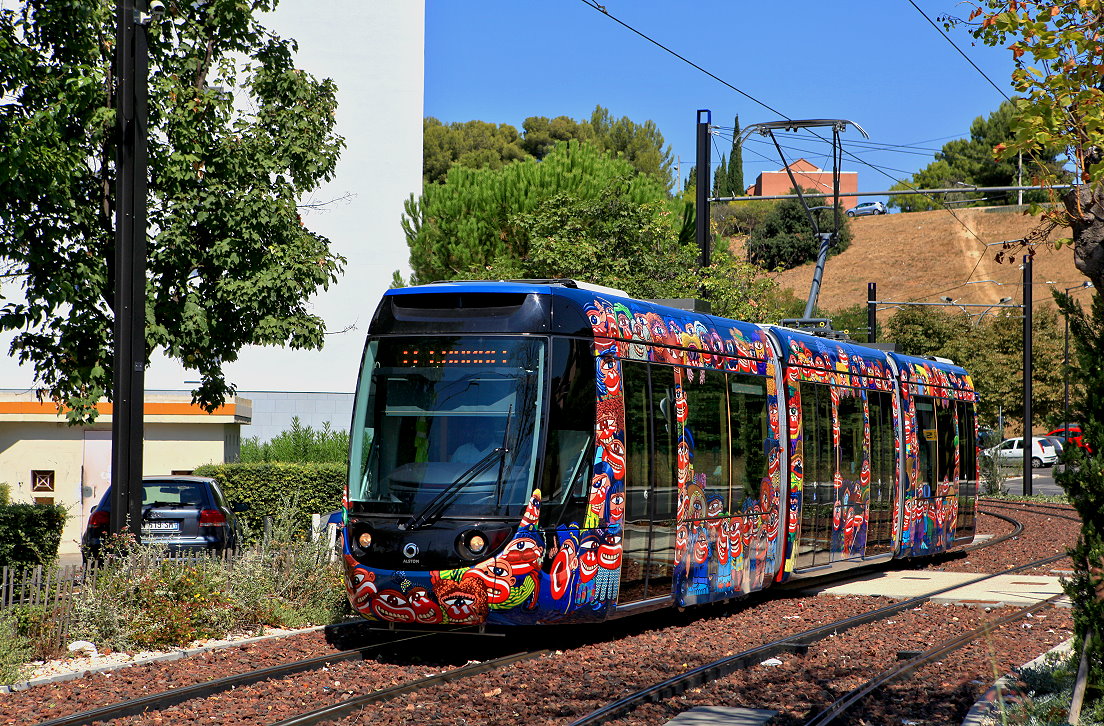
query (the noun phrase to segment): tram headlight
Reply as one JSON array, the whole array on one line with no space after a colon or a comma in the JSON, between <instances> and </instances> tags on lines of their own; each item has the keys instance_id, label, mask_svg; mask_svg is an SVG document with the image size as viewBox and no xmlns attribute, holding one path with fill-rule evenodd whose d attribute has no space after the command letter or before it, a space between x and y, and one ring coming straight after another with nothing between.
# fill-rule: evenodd
<instances>
[{"instance_id":1,"label":"tram headlight","mask_svg":"<svg viewBox=\"0 0 1104 726\"><path fill-rule=\"evenodd\" d=\"M470 558L478 557L484 554L488 548L488 542L486 537L482 532L476 531L469 531L460 537L460 545L461 555Z\"/></svg>"},{"instance_id":2,"label":"tram headlight","mask_svg":"<svg viewBox=\"0 0 1104 726\"><path fill-rule=\"evenodd\" d=\"M359 547L366 550L369 549L372 543L372 536L370 532L365 531L359 534L357 541Z\"/></svg>"}]
</instances>

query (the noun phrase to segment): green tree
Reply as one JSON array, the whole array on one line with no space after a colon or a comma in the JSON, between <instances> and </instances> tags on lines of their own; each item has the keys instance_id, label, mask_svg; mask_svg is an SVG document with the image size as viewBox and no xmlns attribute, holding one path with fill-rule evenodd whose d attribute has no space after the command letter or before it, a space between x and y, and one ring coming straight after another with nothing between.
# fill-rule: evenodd
<instances>
[{"instance_id":1,"label":"green tree","mask_svg":"<svg viewBox=\"0 0 1104 726\"><path fill-rule=\"evenodd\" d=\"M344 140L333 133L337 88L294 67L295 42L267 31L254 16L275 6L275 1L210 0L203 3L172 3L164 20L149 25L149 221L146 319L148 351L159 348L202 377L195 400L206 407L218 406L233 388L221 370L246 345L283 345L299 348L321 348L325 322L309 311L308 299L337 278L344 260L331 251L328 240L303 226L296 201L332 176ZM115 4L106 0L27 0L14 9L0 8L0 215L0 251L5 275L20 282L23 295L6 300L0 312L0 328L16 332L9 354L34 367L40 392L71 408L70 420L94 419L96 400L111 394L116 101L113 95Z\"/></svg>"},{"instance_id":2,"label":"green tree","mask_svg":"<svg viewBox=\"0 0 1104 726\"><path fill-rule=\"evenodd\" d=\"M740 196L744 194L745 188L743 172L742 149L739 143L741 129L738 114L734 119L733 142L729 156L727 189L729 194L733 196Z\"/></svg>"},{"instance_id":3,"label":"green tree","mask_svg":"<svg viewBox=\"0 0 1104 726\"><path fill-rule=\"evenodd\" d=\"M1103 0L1081 0L1061 3L1021 1L977 0L967 22L980 21L969 30L973 37L990 46L1009 48L1015 65L1011 78L1018 96L1012 126L1014 137L994 150L997 159L1006 159L1016 154L1030 155L1036 146L1065 149L1079 185L1060 193L1052 190L1052 199L1063 203L1043 210L1043 223L1024 237L1023 246L1045 243L1054 228L1071 226L1075 266L1100 289L1104 283L1104 106L1100 80L1104 66L1104 43L1100 31L1104 10ZM1082 532L1073 556L1074 575L1065 587L1074 604L1074 616L1089 688L1086 699L1104 711L1104 641L1099 623L1104 622L1104 605L1095 590L1104 569L1104 474L1099 457L1077 462L1078 472L1057 479L1064 486L1083 520ZM1056 295L1069 319L1079 365L1078 374L1086 395L1078 404L1085 415L1083 432L1096 451L1104 450L1104 427L1099 403L1104 392L1104 335L1104 303L1097 292L1090 313L1081 313L1066 296ZM1054 183L1059 177L1055 174L1042 174L1041 183ZM1079 716L1077 705L1069 717L1075 723ZM951 19L948 26L961 22Z\"/></svg>"},{"instance_id":4,"label":"green tree","mask_svg":"<svg viewBox=\"0 0 1104 726\"><path fill-rule=\"evenodd\" d=\"M714 171L712 193L712 197L725 196L728 192L727 186L728 182L728 167L725 155L722 154L721 160Z\"/></svg>"},{"instance_id":5,"label":"green tree","mask_svg":"<svg viewBox=\"0 0 1104 726\"><path fill-rule=\"evenodd\" d=\"M594 142L603 150L630 163L639 173L653 177L662 184L664 189L671 189L673 182L673 163L670 147L666 145L662 134L654 122L650 120L638 125L625 116L615 120L607 109L598 105L592 113L589 123L594 135Z\"/></svg>"},{"instance_id":6,"label":"green tree","mask_svg":"<svg viewBox=\"0 0 1104 726\"><path fill-rule=\"evenodd\" d=\"M533 210L545 200L560 193L566 193L583 200L594 200L611 184L627 183L623 196L638 204L667 200L666 189L652 176L637 173L627 161L615 158L587 143L562 142L540 162L530 159L495 169L473 169L457 166L451 168L444 183L427 186L420 197L408 199L402 224L411 253L412 283L421 283L474 276L484 266L509 258L523 258L528 252L523 237L513 228L512 217Z\"/></svg>"},{"instance_id":7,"label":"green tree","mask_svg":"<svg viewBox=\"0 0 1104 726\"><path fill-rule=\"evenodd\" d=\"M481 121L457 122L446 125L434 117L428 117L423 120L423 180L425 184L442 182L451 166L455 164L475 169L489 168L500 169L504 164L529 158L531 154L516 128L508 124L494 124Z\"/></svg>"},{"instance_id":8,"label":"green tree","mask_svg":"<svg viewBox=\"0 0 1104 726\"><path fill-rule=\"evenodd\" d=\"M521 145L524 150L535 158L541 159L553 150L558 142L564 142L572 140L594 142L594 133L587 122L581 123L566 116L561 116L551 119L544 117L528 117L523 124L523 137Z\"/></svg>"},{"instance_id":9,"label":"green tree","mask_svg":"<svg viewBox=\"0 0 1104 726\"><path fill-rule=\"evenodd\" d=\"M905 211L919 211L941 208L948 203L988 206L1007 204L1016 198L1015 192L971 192L966 186L1015 186L1022 177L1023 184L1029 184L1044 173L1058 178L1066 176L1056 160L1057 150L1037 144L1022 156L1023 166L1021 174L1018 156L1011 155L994 162L993 149L999 145L1008 143L1013 137L1012 122L1016 114L1012 102L1006 101L988 117L977 117L970 126L970 139L957 139L944 144L932 163L914 174L910 184L897 183L891 190L946 188L963 187L963 191L932 196L922 195L890 195L889 205ZM1042 201L1047 197L1044 191L1025 192L1024 199L1029 203Z\"/></svg>"},{"instance_id":10,"label":"green tree","mask_svg":"<svg viewBox=\"0 0 1104 726\"><path fill-rule=\"evenodd\" d=\"M816 259L821 242L814 232L802 201L798 199L788 199L776 202L769 213L755 226L748 239L746 247L749 261L764 269L790 269ZM840 209L839 220L840 226L838 235L829 251L829 255L834 255L848 248L853 236L846 218ZM819 232L833 232L836 214L832 208L813 209Z\"/></svg>"}]
</instances>

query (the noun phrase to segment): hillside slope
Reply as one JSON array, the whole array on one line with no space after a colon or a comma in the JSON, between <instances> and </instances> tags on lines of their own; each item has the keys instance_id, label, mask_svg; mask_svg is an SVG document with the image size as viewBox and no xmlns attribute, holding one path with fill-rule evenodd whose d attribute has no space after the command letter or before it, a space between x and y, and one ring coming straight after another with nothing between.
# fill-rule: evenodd
<instances>
[{"instance_id":1,"label":"hillside slope","mask_svg":"<svg viewBox=\"0 0 1104 726\"><path fill-rule=\"evenodd\" d=\"M1020 258L1001 264L994 259L1002 241L1021 238L1035 226L1036 218L1023 215L1015 207L999 207L933 211L857 218L850 220L855 239L846 251L828 259L819 300L821 309L834 310L866 302L868 282L876 282L879 300L935 302L944 294L961 303L995 303L1003 297L1012 297L1018 304L1022 299ZM1074 266L1072 248L1059 249L1039 248L1034 260L1034 297L1036 305L1054 305L1048 288L1067 288L1087 280ZM779 274L776 279L803 300L807 298L815 264L811 263ZM1069 235L1068 228L1055 231L1053 239ZM967 281L995 280L966 285Z\"/></svg>"}]
</instances>

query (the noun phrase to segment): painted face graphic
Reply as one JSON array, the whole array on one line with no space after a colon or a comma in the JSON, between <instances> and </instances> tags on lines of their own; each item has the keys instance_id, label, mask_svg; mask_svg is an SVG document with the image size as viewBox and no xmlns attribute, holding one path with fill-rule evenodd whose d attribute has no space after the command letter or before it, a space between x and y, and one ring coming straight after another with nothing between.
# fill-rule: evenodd
<instances>
[{"instance_id":1,"label":"painted face graphic","mask_svg":"<svg viewBox=\"0 0 1104 726\"><path fill-rule=\"evenodd\" d=\"M408 593L408 601L415 614L415 621L424 624L434 624L439 623L443 620L443 615L439 607L430 597L428 593L424 588L418 587L414 587Z\"/></svg>"},{"instance_id":2,"label":"painted face graphic","mask_svg":"<svg viewBox=\"0 0 1104 726\"><path fill-rule=\"evenodd\" d=\"M463 575L463 579L469 578L477 580L486 587L488 601L492 603L500 603L509 599L510 589L517 583L510 562L503 557L499 557L479 563Z\"/></svg>"},{"instance_id":3,"label":"painted face graphic","mask_svg":"<svg viewBox=\"0 0 1104 726\"><path fill-rule=\"evenodd\" d=\"M610 498L609 513L609 519L611 524L618 524L623 520L625 511L625 493L622 491L616 491Z\"/></svg>"},{"instance_id":4,"label":"painted face graphic","mask_svg":"<svg viewBox=\"0 0 1104 726\"><path fill-rule=\"evenodd\" d=\"M789 515L787 519L787 531L790 533L796 533L799 525L800 492L791 492L789 498Z\"/></svg>"},{"instance_id":5,"label":"painted face graphic","mask_svg":"<svg viewBox=\"0 0 1104 726\"><path fill-rule=\"evenodd\" d=\"M599 360L599 367L603 382L608 393L611 397L619 394L621 390L621 382L620 367L616 358L611 355L603 355Z\"/></svg>"},{"instance_id":6,"label":"painted face graphic","mask_svg":"<svg viewBox=\"0 0 1104 726\"><path fill-rule=\"evenodd\" d=\"M742 535L743 519L739 517L734 517L730 519L729 544L732 558L737 558L741 555L743 539Z\"/></svg>"},{"instance_id":7,"label":"painted face graphic","mask_svg":"<svg viewBox=\"0 0 1104 726\"><path fill-rule=\"evenodd\" d=\"M719 564L724 565L729 561L730 551L729 539L731 530L730 520L724 520L721 525L721 530L719 535L716 539L716 550L717 560Z\"/></svg>"},{"instance_id":8,"label":"painted face graphic","mask_svg":"<svg viewBox=\"0 0 1104 726\"><path fill-rule=\"evenodd\" d=\"M719 499L714 498L709 501L707 507L707 517L714 518L719 517L723 509L723 502Z\"/></svg>"},{"instance_id":9,"label":"painted face graphic","mask_svg":"<svg viewBox=\"0 0 1104 726\"><path fill-rule=\"evenodd\" d=\"M675 385L675 408L677 421L684 424L687 419L688 408L684 388L680 385Z\"/></svg>"},{"instance_id":10,"label":"painted face graphic","mask_svg":"<svg viewBox=\"0 0 1104 726\"><path fill-rule=\"evenodd\" d=\"M585 305L585 313L594 333L596 334L605 332L605 317L604 312L599 309L596 305L590 304Z\"/></svg>"},{"instance_id":11,"label":"painted face graphic","mask_svg":"<svg viewBox=\"0 0 1104 726\"><path fill-rule=\"evenodd\" d=\"M480 588L479 584L470 580L466 582L444 582L438 592L438 598L448 622L453 623L479 623L485 619L487 611L486 597L481 598L482 591L477 592L472 588Z\"/></svg>"},{"instance_id":12,"label":"painted face graphic","mask_svg":"<svg viewBox=\"0 0 1104 726\"><path fill-rule=\"evenodd\" d=\"M677 466L679 473L679 482L684 483L688 474L690 461L689 448L688 444L684 441L680 441L677 446Z\"/></svg>"},{"instance_id":13,"label":"painted face graphic","mask_svg":"<svg viewBox=\"0 0 1104 726\"><path fill-rule=\"evenodd\" d=\"M589 500L589 507L591 512L596 516L600 516L603 508L607 493L612 483L609 476L605 473L601 473L592 478L591 490Z\"/></svg>"},{"instance_id":14,"label":"painted face graphic","mask_svg":"<svg viewBox=\"0 0 1104 726\"><path fill-rule=\"evenodd\" d=\"M597 549L599 566L606 569L613 570L620 568L622 557L622 535L618 532L611 532L606 534Z\"/></svg>"},{"instance_id":15,"label":"painted face graphic","mask_svg":"<svg viewBox=\"0 0 1104 726\"><path fill-rule=\"evenodd\" d=\"M800 404L796 401L791 401L788 411L788 432L791 440L796 439L800 429Z\"/></svg>"},{"instance_id":16,"label":"painted face graphic","mask_svg":"<svg viewBox=\"0 0 1104 726\"><path fill-rule=\"evenodd\" d=\"M685 556L689 542L689 537L687 525L683 524L677 527L675 543L675 563L682 562Z\"/></svg>"},{"instance_id":17,"label":"painted face graphic","mask_svg":"<svg viewBox=\"0 0 1104 726\"><path fill-rule=\"evenodd\" d=\"M579 558L579 569L581 582L589 582L594 578L599 568L599 555L598 553L599 543L596 537L592 536L587 536L581 544L581 548Z\"/></svg>"},{"instance_id":18,"label":"painted face graphic","mask_svg":"<svg viewBox=\"0 0 1104 726\"><path fill-rule=\"evenodd\" d=\"M625 465L625 450L624 445L619 439L613 438L603 449L603 454L602 459L610 466L614 473L614 478L618 480L622 479L624 475Z\"/></svg>"},{"instance_id":19,"label":"painted face graphic","mask_svg":"<svg viewBox=\"0 0 1104 726\"><path fill-rule=\"evenodd\" d=\"M371 603L371 611L376 617L382 620L395 622L408 623L416 621L415 611L410 605L406 595L394 589L385 589L378 593Z\"/></svg>"},{"instance_id":20,"label":"painted face graphic","mask_svg":"<svg viewBox=\"0 0 1104 726\"><path fill-rule=\"evenodd\" d=\"M699 527L695 537L693 551L693 562L696 564L704 563L708 558L709 550L708 536L704 527Z\"/></svg>"},{"instance_id":21,"label":"painted face graphic","mask_svg":"<svg viewBox=\"0 0 1104 726\"><path fill-rule=\"evenodd\" d=\"M579 567L579 560L577 546L575 540L569 538L564 540L553 561L550 574L550 589L553 599L558 600L565 595L569 587L572 575Z\"/></svg>"},{"instance_id":22,"label":"painted face graphic","mask_svg":"<svg viewBox=\"0 0 1104 726\"><path fill-rule=\"evenodd\" d=\"M352 604L359 612L366 612L369 607L370 600L377 592L377 587L375 583L376 575L359 564L350 555L346 555L345 559L350 568L347 583L347 591Z\"/></svg>"},{"instance_id":23,"label":"painted face graphic","mask_svg":"<svg viewBox=\"0 0 1104 726\"><path fill-rule=\"evenodd\" d=\"M526 535L515 537L505 549L502 556L509 564L512 574L517 578L536 570L543 549L533 537Z\"/></svg>"}]
</instances>

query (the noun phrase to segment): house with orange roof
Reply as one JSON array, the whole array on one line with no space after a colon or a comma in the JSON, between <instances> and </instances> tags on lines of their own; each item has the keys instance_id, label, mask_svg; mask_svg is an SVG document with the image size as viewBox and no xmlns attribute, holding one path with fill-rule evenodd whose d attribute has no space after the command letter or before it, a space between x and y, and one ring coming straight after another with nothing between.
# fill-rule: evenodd
<instances>
[{"instance_id":1,"label":"house with orange roof","mask_svg":"<svg viewBox=\"0 0 1104 726\"><path fill-rule=\"evenodd\" d=\"M764 172L758 175L754 184L746 189L747 196L770 196L791 194L794 187L787 169L793 174L794 179L803 191L812 190L818 193L833 194L833 172L820 169L804 158L800 158L780 170ZM858 193L858 172L840 172L840 193ZM844 210L852 208L859 202L856 196L841 196L840 201ZM822 198L815 201L810 200L810 206L831 205L830 198Z\"/></svg>"}]
</instances>

